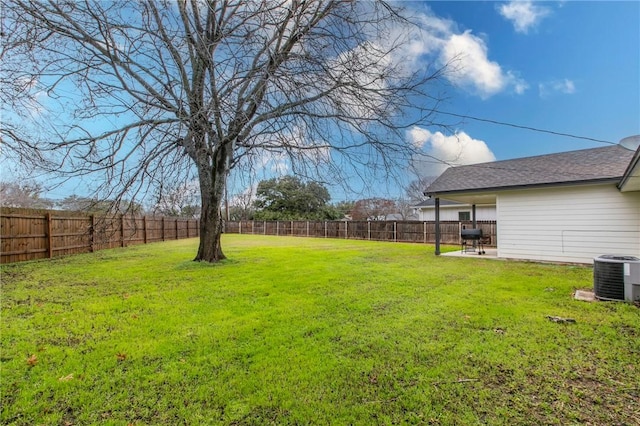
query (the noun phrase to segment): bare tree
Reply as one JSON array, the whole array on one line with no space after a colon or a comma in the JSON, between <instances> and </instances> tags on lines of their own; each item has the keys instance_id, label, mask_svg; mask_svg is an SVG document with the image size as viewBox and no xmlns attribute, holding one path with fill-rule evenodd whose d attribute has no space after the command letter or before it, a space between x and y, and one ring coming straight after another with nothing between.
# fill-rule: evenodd
<instances>
[{"instance_id":1,"label":"bare tree","mask_svg":"<svg viewBox=\"0 0 640 426\"><path fill-rule=\"evenodd\" d=\"M180 217L188 217L192 218L198 216L200 203L199 195L199 190L197 186L197 182L182 183L172 188L167 188L161 184L157 191L157 197L155 205L151 209L154 214L156 213L167 216Z\"/></svg>"},{"instance_id":2,"label":"bare tree","mask_svg":"<svg viewBox=\"0 0 640 426\"><path fill-rule=\"evenodd\" d=\"M73 194L55 202L55 208L66 211L96 214L107 217L111 215L123 214L127 213L136 215L140 215L144 214L144 209L142 205L134 201L121 199L117 204L112 200L99 200ZM120 206L120 210L113 210L116 205Z\"/></svg>"},{"instance_id":3,"label":"bare tree","mask_svg":"<svg viewBox=\"0 0 640 426\"><path fill-rule=\"evenodd\" d=\"M17 40L7 43L6 35L12 32L15 27L7 19L2 19L1 23L0 32L2 39L0 43L0 149L0 163L6 172L12 162L19 164L20 173L13 169L14 177L28 177L30 172L39 166L48 164L23 124L34 119L41 107L35 87L36 77L31 78L29 73L25 73L20 57L31 48L25 37L24 42ZM0 6L0 17L6 14ZM28 38L34 39L38 37L33 35Z\"/></svg>"},{"instance_id":4,"label":"bare tree","mask_svg":"<svg viewBox=\"0 0 640 426\"><path fill-rule=\"evenodd\" d=\"M229 203L225 206L229 214L227 218L229 220L248 220L252 218L255 211L253 205L255 198L256 187L250 186L241 192L230 196L227 193L227 198L226 203Z\"/></svg>"},{"instance_id":5,"label":"bare tree","mask_svg":"<svg viewBox=\"0 0 640 426\"><path fill-rule=\"evenodd\" d=\"M416 179L412 181L406 186L405 191L405 196L409 203L414 205L419 203L427 198L424 193L426 189L435 179L435 177L425 177L421 176Z\"/></svg>"},{"instance_id":6,"label":"bare tree","mask_svg":"<svg viewBox=\"0 0 640 426\"><path fill-rule=\"evenodd\" d=\"M409 221L410 220L417 220L418 216L414 207L417 203L413 202L411 199L405 198L400 198L395 200L396 211L395 213L403 220Z\"/></svg>"},{"instance_id":7,"label":"bare tree","mask_svg":"<svg viewBox=\"0 0 640 426\"><path fill-rule=\"evenodd\" d=\"M36 183L10 181L8 182L0 182L0 206L7 207L42 209L47 209L52 208L54 204L52 201L42 197L42 187Z\"/></svg>"},{"instance_id":8,"label":"bare tree","mask_svg":"<svg viewBox=\"0 0 640 426\"><path fill-rule=\"evenodd\" d=\"M387 220L387 217L397 212L397 207L394 200L379 198L373 198L369 199L365 199L356 201L351 212L352 219L357 220Z\"/></svg>"},{"instance_id":9,"label":"bare tree","mask_svg":"<svg viewBox=\"0 0 640 426\"><path fill-rule=\"evenodd\" d=\"M444 69L434 69L407 59L409 50L405 48L415 29L398 8L382 1L304 0L114 0L106 2L87 0L2 0L5 75L23 84L15 89L44 107L33 121L43 125L28 138L5 131L2 138L14 138L33 147L67 177L92 175L101 184L105 199L138 198L162 184L167 187L191 174L197 176L202 201L200 243L196 260L213 262L225 258L220 244L222 203L228 173L247 173L270 157L288 162L295 173L324 182L351 181L355 176L368 183L371 173L390 174L417 149L404 141L404 130L416 124L427 125L438 101L428 84L438 81Z\"/></svg>"}]
</instances>

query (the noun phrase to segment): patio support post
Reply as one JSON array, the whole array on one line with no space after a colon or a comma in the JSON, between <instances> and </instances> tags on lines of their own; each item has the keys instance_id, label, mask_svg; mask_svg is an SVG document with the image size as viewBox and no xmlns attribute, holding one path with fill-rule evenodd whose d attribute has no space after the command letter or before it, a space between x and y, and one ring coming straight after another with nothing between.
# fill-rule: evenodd
<instances>
[{"instance_id":1,"label":"patio support post","mask_svg":"<svg viewBox=\"0 0 640 426\"><path fill-rule=\"evenodd\" d=\"M474 203L472 206L472 228L475 229L477 228L476 211L476 206Z\"/></svg>"},{"instance_id":2,"label":"patio support post","mask_svg":"<svg viewBox=\"0 0 640 426\"><path fill-rule=\"evenodd\" d=\"M472 204L472 227L473 229L477 229L476 210L476 203ZM478 242L474 240L473 243L473 247L476 248Z\"/></svg>"},{"instance_id":3,"label":"patio support post","mask_svg":"<svg viewBox=\"0 0 640 426\"><path fill-rule=\"evenodd\" d=\"M438 256L441 254L440 249L440 236L441 238L440 231L440 200L437 196L435 199L435 255Z\"/></svg>"}]
</instances>

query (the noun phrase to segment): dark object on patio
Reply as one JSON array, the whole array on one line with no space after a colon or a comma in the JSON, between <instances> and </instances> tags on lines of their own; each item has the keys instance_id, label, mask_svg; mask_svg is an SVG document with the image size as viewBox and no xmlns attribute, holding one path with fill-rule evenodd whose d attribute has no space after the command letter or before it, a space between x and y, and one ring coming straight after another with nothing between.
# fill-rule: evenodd
<instances>
[{"instance_id":1,"label":"dark object on patio","mask_svg":"<svg viewBox=\"0 0 640 426\"><path fill-rule=\"evenodd\" d=\"M465 253L470 251L475 252L476 248L479 255L485 254L483 246L483 240L482 229L467 229L463 228L461 231L461 236L462 252Z\"/></svg>"}]
</instances>

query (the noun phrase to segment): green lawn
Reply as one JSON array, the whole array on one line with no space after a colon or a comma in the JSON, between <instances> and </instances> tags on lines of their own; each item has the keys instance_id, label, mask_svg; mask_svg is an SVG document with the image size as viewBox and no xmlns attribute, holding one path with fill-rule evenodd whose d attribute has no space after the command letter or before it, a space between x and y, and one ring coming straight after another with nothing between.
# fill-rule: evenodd
<instances>
[{"instance_id":1,"label":"green lawn","mask_svg":"<svg viewBox=\"0 0 640 426\"><path fill-rule=\"evenodd\" d=\"M138 425L389 424L491 425L546 424L640 425L640 309L628 303L583 303L571 299L574 289L592 287L591 268L462 258L435 257L431 246L358 241L228 235L222 239L229 260L217 265L194 263L197 240L183 240L2 267L1 370L2 424L15 425ZM576 319L576 323L549 322L547 315Z\"/></svg>"}]
</instances>

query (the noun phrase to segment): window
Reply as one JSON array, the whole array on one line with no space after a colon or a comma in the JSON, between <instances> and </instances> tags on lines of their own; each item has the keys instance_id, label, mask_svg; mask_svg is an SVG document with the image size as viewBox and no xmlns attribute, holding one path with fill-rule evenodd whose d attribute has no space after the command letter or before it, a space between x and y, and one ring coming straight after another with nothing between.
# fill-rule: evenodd
<instances>
[{"instance_id":1,"label":"window","mask_svg":"<svg viewBox=\"0 0 640 426\"><path fill-rule=\"evenodd\" d=\"M458 212L459 217L459 221L470 221L471 219L470 212L468 211L462 211Z\"/></svg>"}]
</instances>

